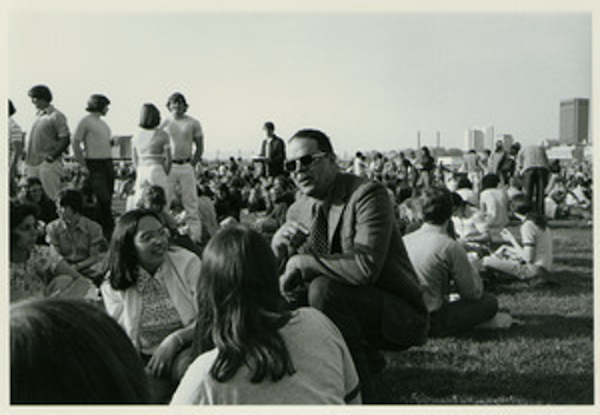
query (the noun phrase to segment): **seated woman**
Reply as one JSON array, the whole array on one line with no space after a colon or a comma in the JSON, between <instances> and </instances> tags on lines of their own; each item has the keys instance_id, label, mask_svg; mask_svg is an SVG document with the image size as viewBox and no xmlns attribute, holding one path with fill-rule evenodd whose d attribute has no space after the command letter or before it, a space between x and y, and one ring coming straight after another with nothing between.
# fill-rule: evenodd
<instances>
[{"instance_id":1,"label":"seated woman","mask_svg":"<svg viewBox=\"0 0 600 415\"><path fill-rule=\"evenodd\" d=\"M40 234L37 240L38 243L42 244L46 244L45 239L45 225L58 218L58 215L55 204L46 194L43 189L41 181L38 177L24 177L19 181L17 199L20 203L34 205L37 209L37 220L41 222L39 229Z\"/></svg>"},{"instance_id":2,"label":"seated woman","mask_svg":"<svg viewBox=\"0 0 600 415\"><path fill-rule=\"evenodd\" d=\"M358 377L349 351L339 331L326 316L314 308L301 308L295 311L288 310L280 293L275 258L267 242L258 232L242 225L232 225L218 232L206 247L199 286L198 307L200 311L195 339L197 352L201 353L190 366L173 397L172 404L331 404L360 403Z\"/></svg>"},{"instance_id":3,"label":"seated woman","mask_svg":"<svg viewBox=\"0 0 600 415\"><path fill-rule=\"evenodd\" d=\"M186 367L186 357L192 342L194 326L197 314L196 291L201 262L198 257L185 249L169 246L169 232L156 213L144 210L133 210L124 214L117 223L109 246L107 276L101 287L104 304L108 313L121 324L146 364L146 369L150 375L150 383L153 403L166 403Z\"/></svg>"},{"instance_id":4,"label":"seated woman","mask_svg":"<svg viewBox=\"0 0 600 415\"><path fill-rule=\"evenodd\" d=\"M510 221L509 214L509 200L507 192L503 187L499 187L500 179L498 175L494 174L488 174L483 177L481 182L482 186L482 190L480 196L480 209L484 216L488 225L492 243L497 243L502 241L500 233L502 229L508 225Z\"/></svg>"},{"instance_id":5,"label":"seated woman","mask_svg":"<svg viewBox=\"0 0 600 415\"><path fill-rule=\"evenodd\" d=\"M513 246L502 245L494 254L483 259L483 265L486 269L498 272L501 276L519 280L526 280L538 277L544 277L552 270L553 258L552 236L544 216L534 211L531 204L527 202L526 197L517 195L513 201L513 208L516 216L523 222L520 228L522 245L507 229L503 229L500 235Z\"/></svg>"},{"instance_id":6,"label":"seated woman","mask_svg":"<svg viewBox=\"0 0 600 415\"><path fill-rule=\"evenodd\" d=\"M64 189L58 193L57 207L60 218L52 222L46 227L46 240L75 270L99 284L101 280L102 252L106 251L106 243L101 226L97 223L82 215L83 207L83 197L80 191L75 189Z\"/></svg>"},{"instance_id":7,"label":"seated woman","mask_svg":"<svg viewBox=\"0 0 600 415\"><path fill-rule=\"evenodd\" d=\"M130 341L118 324L98 307L81 301L62 299L28 300L12 305L10 312L11 404L148 404L148 389L143 366Z\"/></svg>"},{"instance_id":8,"label":"seated woman","mask_svg":"<svg viewBox=\"0 0 600 415\"><path fill-rule=\"evenodd\" d=\"M487 223L481 212L468 202L463 199L458 193L451 193L453 209L452 217L451 219L456 239L463 247L468 252L474 252L478 254L489 254L490 235Z\"/></svg>"},{"instance_id":9,"label":"seated woman","mask_svg":"<svg viewBox=\"0 0 600 415\"><path fill-rule=\"evenodd\" d=\"M50 246L36 245L36 240L39 234L37 216L37 210L34 206L17 202L12 202L10 208L10 302L16 302L27 298L52 296L75 297L96 300L98 292L92 283L73 268L57 253Z\"/></svg>"}]
</instances>

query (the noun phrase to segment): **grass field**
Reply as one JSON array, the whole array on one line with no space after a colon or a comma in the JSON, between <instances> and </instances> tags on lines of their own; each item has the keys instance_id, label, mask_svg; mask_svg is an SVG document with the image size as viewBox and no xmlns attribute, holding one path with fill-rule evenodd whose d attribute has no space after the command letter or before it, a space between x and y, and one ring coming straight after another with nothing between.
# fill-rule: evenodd
<instances>
[{"instance_id":1,"label":"grass field","mask_svg":"<svg viewBox=\"0 0 600 415\"><path fill-rule=\"evenodd\" d=\"M523 405L558 404L594 404L593 285L593 247L591 226L583 227L574 221L551 222L554 239L555 269L551 282L537 285L524 283L496 286L493 291L498 297L501 309L508 310L513 317L523 321L523 325L501 330L481 330L457 337L431 340L424 346L397 353L387 352L388 367L374 380L377 392L377 402L383 404L500 404Z\"/></svg>"}]
</instances>

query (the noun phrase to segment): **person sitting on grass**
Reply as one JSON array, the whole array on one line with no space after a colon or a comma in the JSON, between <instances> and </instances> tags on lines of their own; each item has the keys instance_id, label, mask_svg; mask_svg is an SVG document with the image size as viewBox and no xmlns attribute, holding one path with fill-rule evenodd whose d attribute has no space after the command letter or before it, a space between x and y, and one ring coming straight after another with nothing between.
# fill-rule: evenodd
<instances>
[{"instance_id":1,"label":"person sitting on grass","mask_svg":"<svg viewBox=\"0 0 600 415\"><path fill-rule=\"evenodd\" d=\"M36 207L31 205L12 201L10 208L10 303L30 298L57 297L73 297L97 300L98 291L91 281L84 277L70 265L52 248L48 246L35 244L39 234Z\"/></svg>"},{"instance_id":2,"label":"person sitting on grass","mask_svg":"<svg viewBox=\"0 0 600 415\"><path fill-rule=\"evenodd\" d=\"M482 213L470 203L465 200L457 193L451 193L453 207L452 222L452 226L457 241L461 243L467 252L475 252L479 254L489 254L489 245L491 241L488 225Z\"/></svg>"},{"instance_id":3,"label":"person sitting on grass","mask_svg":"<svg viewBox=\"0 0 600 415\"><path fill-rule=\"evenodd\" d=\"M118 321L132 341L146 365L150 386L152 403L167 403L188 364L197 313L196 293L201 262L197 256L184 249L170 246L169 232L156 214L147 210L133 210L124 214L117 223L110 244L108 256L108 272L101 286L103 303L108 314Z\"/></svg>"},{"instance_id":4,"label":"person sitting on grass","mask_svg":"<svg viewBox=\"0 0 600 415\"><path fill-rule=\"evenodd\" d=\"M82 301L62 299L26 300L10 306L10 397L12 405L57 404L145 404L149 402L148 386L142 363L130 341L119 325L100 308Z\"/></svg>"},{"instance_id":5,"label":"person sitting on grass","mask_svg":"<svg viewBox=\"0 0 600 415\"><path fill-rule=\"evenodd\" d=\"M404 243L422 289L425 303L430 314L430 336L435 337L452 335L467 331L493 318L498 310L498 302L495 296L484 292L483 283L478 271L471 263L464 248L448 234L448 224L451 219L453 207L451 193L443 188L434 187L424 190L421 197L423 224L418 230L404 236Z\"/></svg>"},{"instance_id":6,"label":"person sitting on grass","mask_svg":"<svg viewBox=\"0 0 600 415\"><path fill-rule=\"evenodd\" d=\"M143 209L156 213L169 231L170 235L170 240L172 244L177 245L186 249L200 257L202 253L202 247L193 241L188 234L184 234L179 231L179 224L175 217L166 209L166 193L163 187L156 185L150 185L145 188L139 201L137 207Z\"/></svg>"},{"instance_id":7,"label":"person sitting on grass","mask_svg":"<svg viewBox=\"0 0 600 415\"><path fill-rule=\"evenodd\" d=\"M101 264L101 259L107 248L107 242L104 238L101 225L82 215L83 207L83 197L81 191L74 189L63 189L58 193L57 208L59 218L46 226L46 240L75 270L94 281L98 286L101 282L102 277Z\"/></svg>"},{"instance_id":8,"label":"person sitting on grass","mask_svg":"<svg viewBox=\"0 0 600 415\"><path fill-rule=\"evenodd\" d=\"M498 175L494 174L487 174L482 179L482 190L480 196L480 209L484 215L488 224L491 237L493 243L501 241L500 232L510 222L509 213L509 199L506 191L503 187L499 187L500 179Z\"/></svg>"},{"instance_id":9,"label":"person sitting on grass","mask_svg":"<svg viewBox=\"0 0 600 415\"><path fill-rule=\"evenodd\" d=\"M198 304L199 314L194 347L199 355L189 367L173 397L171 404L355 404L361 403L358 376L350 353L339 330L326 316L316 309L306 307L291 311L286 305L280 291L275 257L265 239L256 231L244 225L234 224L223 229L212 238L205 250L198 291Z\"/></svg>"},{"instance_id":10,"label":"person sitting on grass","mask_svg":"<svg viewBox=\"0 0 600 415\"><path fill-rule=\"evenodd\" d=\"M493 271L495 275L506 279L527 280L539 277L547 277L552 270L553 262L552 234L547 225L547 221L544 215L534 211L532 205L523 194L515 197L512 203L515 215L523 222L520 228L521 242L520 244L508 229L503 229L501 235L511 246L503 245L492 255L483 258L483 265L485 269Z\"/></svg>"},{"instance_id":11,"label":"person sitting on grass","mask_svg":"<svg viewBox=\"0 0 600 415\"><path fill-rule=\"evenodd\" d=\"M40 223L39 230L39 234L37 239L37 243L46 245L45 236L45 228L47 224L58 218L58 215L56 205L46 194L43 188L41 180L37 177L29 176L21 178L18 185L18 192L16 200L22 204L26 204L35 206L37 210L37 219Z\"/></svg>"}]
</instances>

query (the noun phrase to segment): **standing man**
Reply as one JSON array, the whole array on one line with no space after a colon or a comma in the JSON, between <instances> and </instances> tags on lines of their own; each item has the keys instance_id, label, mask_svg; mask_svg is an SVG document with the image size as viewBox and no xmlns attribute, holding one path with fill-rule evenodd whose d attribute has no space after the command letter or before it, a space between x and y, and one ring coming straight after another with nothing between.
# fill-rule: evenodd
<instances>
[{"instance_id":1,"label":"standing man","mask_svg":"<svg viewBox=\"0 0 600 415\"><path fill-rule=\"evenodd\" d=\"M543 215L544 213L544 207L545 189L549 179L549 163L546 152L544 147L540 145L529 145L522 148L517 156L517 170L524 180L524 189L527 200L534 210Z\"/></svg>"},{"instance_id":2,"label":"standing man","mask_svg":"<svg viewBox=\"0 0 600 415\"><path fill-rule=\"evenodd\" d=\"M28 176L38 177L42 183L43 188L48 197L55 201L61 188L61 180L64 173L62 161L62 155L70 145L70 134L66 117L51 104L53 98L50 89L44 85L36 85L30 89L28 94L37 110L37 118L32 127L27 141L26 160L26 172Z\"/></svg>"},{"instance_id":3,"label":"standing man","mask_svg":"<svg viewBox=\"0 0 600 415\"><path fill-rule=\"evenodd\" d=\"M187 101L182 93L175 92L168 98L167 107L172 116L166 118L161 127L169 134L172 166L168 179L168 194L175 195L177 186L181 197L182 203L186 213L186 221L190 238L196 242L201 241L201 225L199 220L197 186L195 167L201 160L204 148L204 138L202 128L199 121L186 114L188 107Z\"/></svg>"},{"instance_id":4,"label":"standing man","mask_svg":"<svg viewBox=\"0 0 600 415\"><path fill-rule=\"evenodd\" d=\"M77 126L73 138L72 148L76 159L85 175L89 177L91 189L97 201L96 209L97 213L96 218L102 229L106 240L110 240L114 226L114 222L112 214L112 200L115 176L112 158L112 152L111 129L101 117L107 114L110 101L105 95L95 94L89 98L86 110L89 114L83 117Z\"/></svg>"},{"instance_id":5,"label":"standing man","mask_svg":"<svg viewBox=\"0 0 600 415\"><path fill-rule=\"evenodd\" d=\"M298 131L289 141L286 167L299 190L296 201L288 210L285 224L273 235L272 246L283 271L280 280L282 290L287 299L299 305L309 305L322 311L336 323L346 341L353 356L363 386L368 385L369 376L383 369L385 361L378 349L400 350L425 343L428 327L428 317L416 276L395 221L394 208L385 187L381 184L340 171L329 139L322 131L307 129Z\"/></svg>"},{"instance_id":6,"label":"standing man","mask_svg":"<svg viewBox=\"0 0 600 415\"><path fill-rule=\"evenodd\" d=\"M271 121L265 123L263 128L265 131L267 137L263 140L260 153L260 156L265 158L265 170L264 170L266 177L275 177L283 174L284 170L283 166L286 155L285 144L283 140L274 133L275 127Z\"/></svg>"}]
</instances>

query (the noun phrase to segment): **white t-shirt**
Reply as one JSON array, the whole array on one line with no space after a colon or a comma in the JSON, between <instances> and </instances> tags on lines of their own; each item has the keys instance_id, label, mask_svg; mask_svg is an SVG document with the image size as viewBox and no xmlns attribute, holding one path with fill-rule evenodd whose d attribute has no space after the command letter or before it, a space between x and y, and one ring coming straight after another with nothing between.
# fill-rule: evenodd
<instances>
[{"instance_id":1,"label":"white t-shirt","mask_svg":"<svg viewBox=\"0 0 600 415\"><path fill-rule=\"evenodd\" d=\"M509 200L505 190L497 188L492 188L482 191L480 197L480 204L481 210L487 219L488 223L490 229L501 229L506 226L507 226L510 220L508 215L509 205Z\"/></svg>"},{"instance_id":2,"label":"white t-shirt","mask_svg":"<svg viewBox=\"0 0 600 415\"><path fill-rule=\"evenodd\" d=\"M210 370L217 356L217 349L202 354L192 363L181 381L170 403L176 405L213 404L344 404L347 396L357 389L359 381L351 356L339 331L327 317L316 309L308 308L299 308L288 323L280 332L286 344L296 372L292 376L285 375L280 381L272 382L268 377L260 383L251 383L251 372L243 365L231 379L223 383L217 382L210 374ZM349 403L360 403L360 395Z\"/></svg>"},{"instance_id":3,"label":"white t-shirt","mask_svg":"<svg viewBox=\"0 0 600 415\"><path fill-rule=\"evenodd\" d=\"M83 143L84 151L84 157L88 159L110 159L112 156L111 137L112 135L110 127L97 115L93 114L89 114L82 118L77 127L73 136L73 145L79 146Z\"/></svg>"},{"instance_id":4,"label":"white t-shirt","mask_svg":"<svg viewBox=\"0 0 600 415\"><path fill-rule=\"evenodd\" d=\"M552 236L550 231L547 227L544 231L531 220L526 220L520 228L523 247L524 246L535 246L535 254L532 263L534 265L541 266L550 271L552 270L553 262L553 253Z\"/></svg>"}]
</instances>

